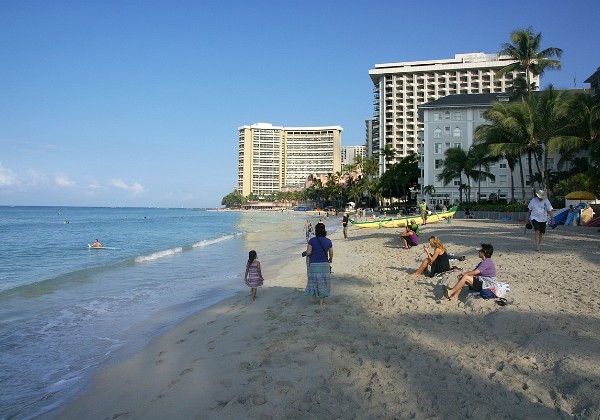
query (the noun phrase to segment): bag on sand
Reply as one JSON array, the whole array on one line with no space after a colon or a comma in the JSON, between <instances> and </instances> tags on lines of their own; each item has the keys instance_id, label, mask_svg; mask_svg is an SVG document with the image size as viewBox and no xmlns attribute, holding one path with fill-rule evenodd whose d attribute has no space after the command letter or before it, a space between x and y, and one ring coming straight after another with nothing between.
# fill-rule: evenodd
<instances>
[{"instance_id":1,"label":"bag on sand","mask_svg":"<svg viewBox=\"0 0 600 420\"><path fill-rule=\"evenodd\" d=\"M484 299L495 298L495 297L502 298L510 291L510 287L508 283L504 282L484 279L482 282L482 286L481 295ZM487 297L484 297L484 293L489 294L491 293L491 296Z\"/></svg>"}]
</instances>

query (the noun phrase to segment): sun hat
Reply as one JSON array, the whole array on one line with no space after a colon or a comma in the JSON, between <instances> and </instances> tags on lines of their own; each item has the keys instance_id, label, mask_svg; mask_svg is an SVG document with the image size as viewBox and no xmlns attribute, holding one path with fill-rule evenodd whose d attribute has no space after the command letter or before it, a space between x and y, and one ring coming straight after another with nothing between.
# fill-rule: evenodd
<instances>
[{"instance_id":1,"label":"sun hat","mask_svg":"<svg viewBox=\"0 0 600 420\"><path fill-rule=\"evenodd\" d=\"M542 190L540 189L535 192L535 195L540 199L545 199L546 197L546 193Z\"/></svg>"}]
</instances>

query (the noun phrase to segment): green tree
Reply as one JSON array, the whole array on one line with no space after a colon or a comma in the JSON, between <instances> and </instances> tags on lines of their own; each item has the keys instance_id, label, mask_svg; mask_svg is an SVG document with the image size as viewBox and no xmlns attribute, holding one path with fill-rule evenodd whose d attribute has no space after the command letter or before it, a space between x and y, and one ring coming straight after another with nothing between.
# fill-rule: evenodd
<instances>
[{"instance_id":1,"label":"green tree","mask_svg":"<svg viewBox=\"0 0 600 420\"><path fill-rule=\"evenodd\" d=\"M524 71L526 83L524 89L528 94L532 91L531 75L538 76L543 74L545 70L561 68L561 62L553 57L560 58L562 55L562 50L558 48L552 47L541 50L541 33L534 33L533 28L529 27L525 29L517 29L511 32L510 37L510 43L503 43L498 55L505 55L510 57L516 61L504 67L497 72L497 77L515 71Z\"/></svg>"},{"instance_id":2,"label":"green tree","mask_svg":"<svg viewBox=\"0 0 600 420\"><path fill-rule=\"evenodd\" d=\"M233 192L228 194L222 199L221 204L227 208L234 208L239 207L246 203L247 201L245 197L239 192L237 191L233 191Z\"/></svg>"},{"instance_id":3,"label":"green tree","mask_svg":"<svg viewBox=\"0 0 600 420\"><path fill-rule=\"evenodd\" d=\"M436 192L436 188L432 185L427 185L423 187L423 194L427 196L429 196Z\"/></svg>"},{"instance_id":4,"label":"green tree","mask_svg":"<svg viewBox=\"0 0 600 420\"><path fill-rule=\"evenodd\" d=\"M468 167L469 163L467 152L459 147L455 147L446 150L444 164L442 171L438 176L438 180L442 181L446 185L452 182L457 178L460 180L461 187L459 188L460 200L462 203L463 199L462 176L470 172L471 168ZM469 179L467 175L467 183Z\"/></svg>"},{"instance_id":5,"label":"green tree","mask_svg":"<svg viewBox=\"0 0 600 420\"><path fill-rule=\"evenodd\" d=\"M384 172L388 170L390 163L394 160L396 152L395 151L392 147L392 146L388 144L389 145L385 145L384 150L383 148L382 154L386 163L386 167L384 171Z\"/></svg>"},{"instance_id":6,"label":"green tree","mask_svg":"<svg viewBox=\"0 0 600 420\"><path fill-rule=\"evenodd\" d=\"M485 181L487 179L495 180L495 175L489 172L491 163L499 161L499 157L489 153L487 146L475 143L469 150L467 154L469 161L467 167L472 168L470 176L478 183L477 200L478 202L481 195L481 181Z\"/></svg>"}]
</instances>

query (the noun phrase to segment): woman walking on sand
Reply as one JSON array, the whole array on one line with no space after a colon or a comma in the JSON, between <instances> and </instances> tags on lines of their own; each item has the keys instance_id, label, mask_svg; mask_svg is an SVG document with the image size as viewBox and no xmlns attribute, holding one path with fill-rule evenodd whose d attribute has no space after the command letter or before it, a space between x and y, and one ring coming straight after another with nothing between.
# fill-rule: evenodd
<instances>
[{"instance_id":1,"label":"woman walking on sand","mask_svg":"<svg viewBox=\"0 0 600 420\"><path fill-rule=\"evenodd\" d=\"M244 279L246 285L251 288L252 300L256 300L257 287L262 286L264 281L261 270L260 262L256 259L258 254L253 250L249 252L249 258L247 263L245 272Z\"/></svg>"},{"instance_id":2,"label":"woman walking on sand","mask_svg":"<svg viewBox=\"0 0 600 420\"><path fill-rule=\"evenodd\" d=\"M308 279L304 294L306 296L310 296L313 301L319 298L321 307L325 305L325 298L330 296L330 291L331 269L330 264L333 258L332 241L326 237L327 232L323 223L318 223L315 227L315 237L311 238L307 245L307 249L301 256L309 256Z\"/></svg>"}]
</instances>

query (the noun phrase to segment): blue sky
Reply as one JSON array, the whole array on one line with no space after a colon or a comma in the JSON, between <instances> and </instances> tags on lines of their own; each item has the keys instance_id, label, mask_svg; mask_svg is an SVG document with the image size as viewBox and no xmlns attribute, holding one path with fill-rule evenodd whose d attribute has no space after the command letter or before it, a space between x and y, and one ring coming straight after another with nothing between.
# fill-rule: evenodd
<instances>
[{"instance_id":1,"label":"blue sky","mask_svg":"<svg viewBox=\"0 0 600 420\"><path fill-rule=\"evenodd\" d=\"M0 205L156 206L165 207L220 207L221 198L233 190L237 177L238 127L263 121L282 126L341 125L343 145L364 144L364 120L372 116L372 84L367 71L379 63L450 58L456 53L479 52L496 53L513 29L531 26L542 34L542 46L563 48L562 71L548 72L541 81L542 89L550 83L561 88L589 87L582 82L600 66L598 52L600 3L594 0L528 2L508 0L502 2L446 1L292 1L250 0L196 1L168 0L71 1L1 0L0 11Z\"/></svg>"}]
</instances>

